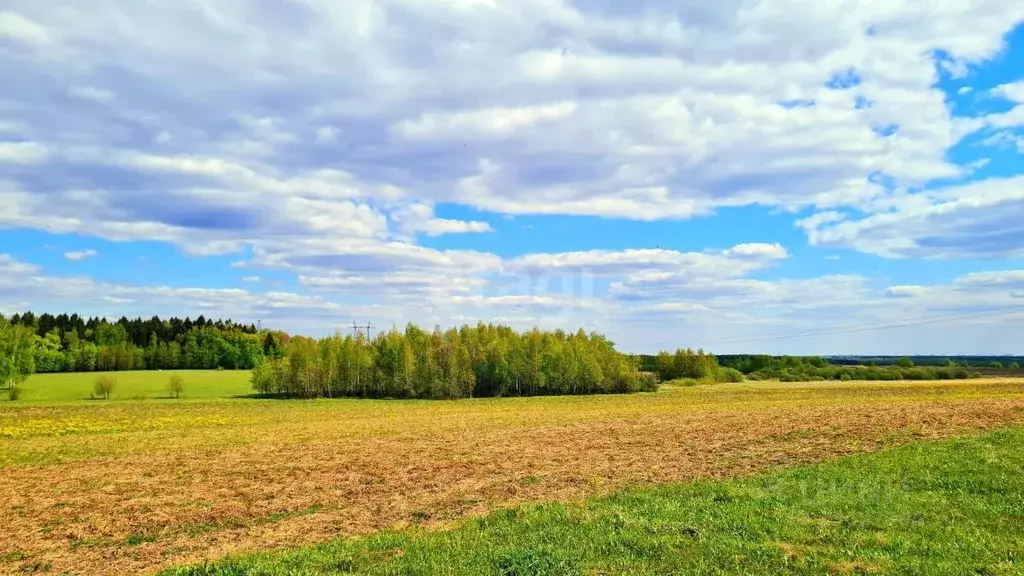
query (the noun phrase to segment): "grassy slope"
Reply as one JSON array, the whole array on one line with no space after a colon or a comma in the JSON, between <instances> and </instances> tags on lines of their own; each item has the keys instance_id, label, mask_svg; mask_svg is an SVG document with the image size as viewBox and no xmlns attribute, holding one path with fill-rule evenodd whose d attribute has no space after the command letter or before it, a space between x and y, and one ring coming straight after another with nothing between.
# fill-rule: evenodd
<instances>
[{"instance_id":1,"label":"grassy slope","mask_svg":"<svg viewBox=\"0 0 1024 576\"><path fill-rule=\"evenodd\" d=\"M249 371L184 371L137 371L108 373L117 378L117 385L112 395L112 400L136 399L146 398L152 399L168 397L167 385L172 374L180 374L185 380L184 398L220 398L252 394ZM58 403L88 401L95 379L102 373L64 373L60 374L35 374L22 386L23 394L19 402Z\"/></svg>"},{"instance_id":2,"label":"grassy slope","mask_svg":"<svg viewBox=\"0 0 1024 576\"><path fill-rule=\"evenodd\" d=\"M638 489L578 504L525 507L503 511L444 532L410 531L385 533L364 539L342 540L318 547L283 553L230 559L213 565L168 571L173 575L424 574L776 574L875 573L928 575L991 574L1024 574L1024 430L1008 430L975 438L919 444L833 462L742 479Z\"/></svg>"}]
</instances>

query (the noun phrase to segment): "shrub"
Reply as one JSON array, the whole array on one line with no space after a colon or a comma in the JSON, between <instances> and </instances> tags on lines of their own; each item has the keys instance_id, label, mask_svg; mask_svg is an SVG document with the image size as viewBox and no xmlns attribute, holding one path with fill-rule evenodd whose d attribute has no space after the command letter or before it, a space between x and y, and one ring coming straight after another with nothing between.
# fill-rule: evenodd
<instances>
[{"instance_id":1,"label":"shrub","mask_svg":"<svg viewBox=\"0 0 1024 576\"><path fill-rule=\"evenodd\" d=\"M9 400L13 401L17 401L21 396L21 388L13 384L8 388L8 394Z\"/></svg>"},{"instance_id":2,"label":"shrub","mask_svg":"<svg viewBox=\"0 0 1024 576\"><path fill-rule=\"evenodd\" d=\"M648 392L657 391L659 384L659 380L657 374L649 372L640 372L636 379L636 385L632 387L629 391L635 391Z\"/></svg>"},{"instance_id":3,"label":"shrub","mask_svg":"<svg viewBox=\"0 0 1024 576\"><path fill-rule=\"evenodd\" d=\"M1009 369L1016 370L1020 369L1020 366L1018 362L1011 362L1008 366Z\"/></svg>"},{"instance_id":4,"label":"shrub","mask_svg":"<svg viewBox=\"0 0 1024 576\"><path fill-rule=\"evenodd\" d=\"M93 389L94 397L105 399L109 399L111 393L116 386L116 378L111 375L100 375L95 381Z\"/></svg>"},{"instance_id":5,"label":"shrub","mask_svg":"<svg viewBox=\"0 0 1024 576\"><path fill-rule=\"evenodd\" d=\"M725 367L727 368L720 368L717 373L716 382L736 383L743 382L745 378L742 372L734 368Z\"/></svg>"},{"instance_id":6,"label":"shrub","mask_svg":"<svg viewBox=\"0 0 1024 576\"><path fill-rule=\"evenodd\" d=\"M671 386L687 387L696 386L702 382L694 378L680 378L669 381L665 384Z\"/></svg>"},{"instance_id":7,"label":"shrub","mask_svg":"<svg viewBox=\"0 0 1024 576\"><path fill-rule=\"evenodd\" d=\"M184 380L180 375L175 374L170 377L168 388L169 393L172 398L179 398L184 390Z\"/></svg>"}]
</instances>

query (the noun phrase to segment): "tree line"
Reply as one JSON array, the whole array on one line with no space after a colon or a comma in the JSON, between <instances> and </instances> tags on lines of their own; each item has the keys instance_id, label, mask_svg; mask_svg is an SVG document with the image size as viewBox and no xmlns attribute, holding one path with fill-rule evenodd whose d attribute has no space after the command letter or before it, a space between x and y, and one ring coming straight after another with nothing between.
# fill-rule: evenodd
<instances>
[{"instance_id":1,"label":"tree line","mask_svg":"<svg viewBox=\"0 0 1024 576\"><path fill-rule=\"evenodd\" d=\"M394 328L369 339L365 334L345 335L338 334L320 339L293 337L280 358L269 357L253 370L252 381L255 390L263 395L289 397L448 398L623 393L657 389L656 376L640 372L634 358L617 351L612 341L597 333L532 330L520 333L507 326L480 323L474 326L428 331L411 324L402 331Z\"/></svg>"},{"instance_id":2,"label":"tree line","mask_svg":"<svg viewBox=\"0 0 1024 576\"><path fill-rule=\"evenodd\" d=\"M663 351L656 355L643 355L637 358L641 369L654 371L662 381L683 380L710 382L736 382L744 380L777 380L785 382L817 381L824 380L851 381L933 380L978 378L982 375L948 359L940 365L917 366L910 357L895 358L887 365L878 365L870 361L862 365L836 365L821 357L812 356L728 355L714 355L701 350L679 349L674 352ZM1010 364L1010 368L1017 368L1016 364Z\"/></svg>"},{"instance_id":3,"label":"tree line","mask_svg":"<svg viewBox=\"0 0 1024 576\"><path fill-rule=\"evenodd\" d=\"M42 373L173 369L252 369L266 357L282 355L289 336L283 332L257 330L256 326L236 323L230 320L211 320L201 316L194 320L174 318L164 320L155 315L149 320L121 318L113 323L103 318L84 318L76 314L40 314L27 313L14 315L3 323L11 328L16 327L27 334L33 371Z\"/></svg>"},{"instance_id":4,"label":"tree line","mask_svg":"<svg viewBox=\"0 0 1024 576\"><path fill-rule=\"evenodd\" d=\"M723 355L717 357L718 362L727 369L734 369L750 380L775 380L790 382L829 380L846 381L934 380L975 378L982 376L948 360L939 366L918 366L908 357L894 359L890 364L879 366L870 361L864 365L836 365L821 357L814 356Z\"/></svg>"}]
</instances>

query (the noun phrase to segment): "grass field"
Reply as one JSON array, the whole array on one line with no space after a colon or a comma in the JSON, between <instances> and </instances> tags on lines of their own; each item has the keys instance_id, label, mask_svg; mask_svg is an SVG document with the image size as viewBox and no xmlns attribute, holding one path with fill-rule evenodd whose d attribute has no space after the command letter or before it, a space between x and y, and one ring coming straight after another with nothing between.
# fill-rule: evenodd
<instances>
[{"instance_id":1,"label":"grass field","mask_svg":"<svg viewBox=\"0 0 1024 576\"><path fill-rule=\"evenodd\" d=\"M117 385L112 394L111 400L150 399L169 399L168 382L172 374L179 374L185 381L185 391L181 399L199 399L218 398L252 394L249 371L147 371L127 372L42 374L31 377L22 388L22 396L19 402L40 403L64 403L90 400L94 382L102 373L116 377Z\"/></svg>"},{"instance_id":2,"label":"grass field","mask_svg":"<svg viewBox=\"0 0 1024 576\"><path fill-rule=\"evenodd\" d=\"M243 379L225 384L222 393L212 383L205 398L91 401L46 390L45 380L33 378L26 388L37 390L41 399L0 404L0 574L47 569L50 573L97 574L141 573L223 556L232 551L270 550L318 543L336 537L414 526L440 528L465 517L520 503L563 501L602 495L624 487L729 477L875 450L919 440L974 433L1024 422L1024 381L995 378L963 382L815 384L750 383L663 389L656 393L619 396L431 401L279 401L232 397L249 393ZM186 397L198 390L189 384L238 373L186 373ZM160 396L169 374L158 373L156 383L138 385ZM121 398L129 397L126 375L121 375ZM76 388L62 380L55 388Z\"/></svg>"},{"instance_id":3,"label":"grass field","mask_svg":"<svg viewBox=\"0 0 1024 576\"><path fill-rule=\"evenodd\" d=\"M1017 429L971 438L917 444L837 461L735 480L670 485L624 491L613 496L579 503L516 507L498 512L447 531L404 530L360 539L345 539L298 551L233 558L213 564L169 571L167 576L290 576L336 574L471 575L688 574L818 574L1011 575L1024 573L1024 432Z\"/></svg>"}]
</instances>

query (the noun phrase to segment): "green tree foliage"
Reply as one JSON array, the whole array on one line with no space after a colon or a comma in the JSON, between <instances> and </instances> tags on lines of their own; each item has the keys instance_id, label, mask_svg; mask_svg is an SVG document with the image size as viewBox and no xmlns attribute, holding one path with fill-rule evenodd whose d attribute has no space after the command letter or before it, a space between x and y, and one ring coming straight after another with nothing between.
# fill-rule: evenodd
<instances>
[{"instance_id":1,"label":"green tree foliage","mask_svg":"<svg viewBox=\"0 0 1024 576\"><path fill-rule=\"evenodd\" d=\"M690 379L709 381L716 381L720 368L717 358L713 354L707 353L702 350L694 351L690 349L678 349L673 353L663 351L658 354L657 370L659 377L663 380Z\"/></svg>"},{"instance_id":2,"label":"green tree foliage","mask_svg":"<svg viewBox=\"0 0 1024 576\"><path fill-rule=\"evenodd\" d=\"M1011 362L1007 367L1007 368L1012 370L1016 370L1020 369L1020 364L1017 362Z\"/></svg>"},{"instance_id":3,"label":"green tree foliage","mask_svg":"<svg viewBox=\"0 0 1024 576\"><path fill-rule=\"evenodd\" d=\"M908 357L905 356L900 358L895 362L894 366L901 368L913 368L915 365L913 361Z\"/></svg>"},{"instance_id":4,"label":"green tree foliage","mask_svg":"<svg viewBox=\"0 0 1024 576\"><path fill-rule=\"evenodd\" d=\"M93 397L104 399L109 399L112 392L116 388L117 381L115 377L109 374L105 374L97 377L94 383L93 392Z\"/></svg>"},{"instance_id":5,"label":"green tree foliage","mask_svg":"<svg viewBox=\"0 0 1024 576\"><path fill-rule=\"evenodd\" d=\"M747 378L754 380L778 380L788 382L825 380L850 381L880 380L884 381L908 380L961 379L977 377L966 369L944 359L935 359L931 366L917 366L908 358L898 360L891 365L879 366L875 360L863 361L863 365L852 364L848 365L832 364L820 357L807 357L785 356L778 357L760 356L728 355L718 358L724 369L736 368L745 373Z\"/></svg>"},{"instance_id":6,"label":"green tree foliage","mask_svg":"<svg viewBox=\"0 0 1024 576\"><path fill-rule=\"evenodd\" d=\"M13 324L0 315L0 386L6 387L10 398L15 401L20 395L19 385L35 372L35 360L33 348L34 336L31 331L19 325Z\"/></svg>"},{"instance_id":7,"label":"green tree foliage","mask_svg":"<svg viewBox=\"0 0 1024 576\"><path fill-rule=\"evenodd\" d=\"M184 391L185 384L183 379L179 374L175 374L170 377L168 384L168 389L169 395L173 398L179 398Z\"/></svg>"},{"instance_id":8,"label":"green tree foliage","mask_svg":"<svg viewBox=\"0 0 1024 576\"><path fill-rule=\"evenodd\" d=\"M997 361L994 361L990 362L989 367L995 369L1002 369L1003 367L1002 363Z\"/></svg>"},{"instance_id":9,"label":"green tree foliage","mask_svg":"<svg viewBox=\"0 0 1024 576\"><path fill-rule=\"evenodd\" d=\"M443 331L436 326L430 333L410 324L403 332L395 329L379 334L371 340L362 334L343 336L339 334L318 340L296 337L283 344L281 357L270 354L253 370L252 380L254 389L261 394L289 397L452 398L576 394L621 393L655 389L657 383L641 374L632 358L616 351L612 342L597 333L530 330L520 334L507 326L481 324Z\"/></svg>"},{"instance_id":10,"label":"green tree foliage","mask_svg":"<svg viewBox=\"0 0 1024 576\"><path fill-rule=\"evenodd\" d=\"M258 365L267 354L278 358L289 336L280 332L259 331L254 327L221 320L213 321L201 317L195 320L172 318L164 321L155 316L148 320L123 318L113 323L101 318L84 319L77 315L38 315L29 312L11 317L10 324L22 327L32 336L31 355L37 372L73 372L174 369L250 369Z\"/></svg>"}]
</instances>

